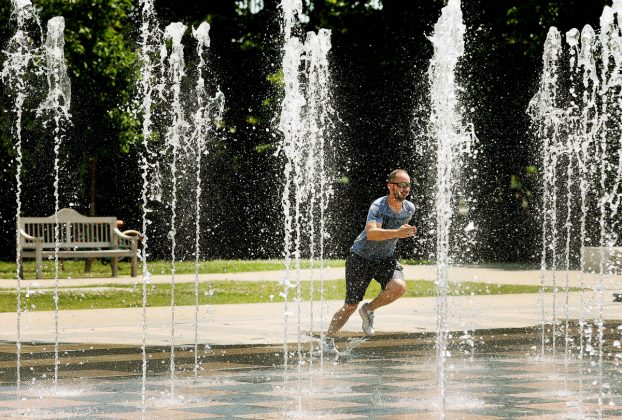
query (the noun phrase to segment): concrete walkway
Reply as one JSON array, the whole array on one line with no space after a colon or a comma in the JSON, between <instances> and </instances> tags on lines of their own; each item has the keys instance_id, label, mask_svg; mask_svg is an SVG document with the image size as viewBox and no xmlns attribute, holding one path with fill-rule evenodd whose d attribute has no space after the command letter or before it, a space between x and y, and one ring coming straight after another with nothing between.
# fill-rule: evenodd
<instances>
[{"instance_id":1,"label":"concrete walkway","mask_svg":"<svg viewBox=\"0 0 622 420\"><path fill-rule=\"evenodd\" d=\"M147 345L169 345L173 335L177 345L195 343L195 319L198 319L198 341L203 344L272 344L297 341L299 329L305 342L309 332L326 328L333 314L341 305L342 301L290 303L286 307L283 303L274 303L175 307L160 307L129 309L69 310L58 313L59 341L65 343L93 343L140 344L145 336ZM547 285L556 284L560 289L568 282L570 287L584 286L598 291L563 293L448 297L448 326L455 331L494 328L515 328L537 325L542 319L546 321L583 318L590 319L600 318L601 309L603 318L609 320L622 320L622 303L613 303L611 291L622 291L622 276L608 276L601 278L595 274L567 273L547 273L543 281ZM432 332L436 330L437 318L437 298L404 298L376 311L376 329L380 332ZM453 267L450 271L450 281L477 281L492 285L501 284L541 285L542 280L539 270L499 270L484 268ZM24 312L20 319L20 341L25 342L54 342L56 335L54 312ZM200 275L200 281L220 280L241 281L278 281L286 278L283 271ZM126 278L79 279L61 280L62 286L79 287L91 285L140 283L142 278ZM17 314L3 312L0 316L0 341L17 341ZM436 266L405 266L405 274L408 279L435 279ZM21 288L53 288L53 280L23 280ZM355 313L342 331L360 333L360 317ZM331 268L324 272L323 279L339 279L344 277L344 268ZM303 269L300 274L301 280L318 279L320 274ZM177 275L176 282L194 282L194 275ZM170 283L169 276L153 276L152 283ZM15 287L15 281L4 280L0 283L4 288Z\"/></svg>"},{"instance_id":2,"label":"concrete walkway","mask_svg":"<svg viewBox=\"0 0 622 420\"><path fill-rule=\"evenodd\" d=\"M462 282L483 282L492 284L541 285L542 277L540 270L512 270L473 267L463 267L457 266L449 268L449 281ZM281 281L287 277L285 270L271 271L228 273L199 274L199 282L218 281ZM552 285L554 280L560 288L564 286L567 279L569 287L580 287L582 283L587 288L599 281L599 275L591 273L582 273L578 271L548 271L544 280L546 285ZM116 284L125 285L142 283L142 276L134 278L126 277L117 277L61 279L59 283L61 287L80 287L98 285L112 285ZM345 279L344 267L327 268L321 273L317 270L303 269L298 273L293 269L289 276L292 281L298 278L304 281L312 279L319 280L321 275L324 280ZM406 279L419 280L436 280L436 265L404 265L404 272ZM54 280L50 279L38 280L26 279L21 282L22 289L35 288L54 288ZM622 289L622 274L604 277L604 288ZM195 281L195 274L176 274L175 283L187 283ZM150 282L155 283L170 283L171 275L152 274ZM0 280L0 288L14 289L16 285L16 280Z\"/></svg>"}]
</instances>

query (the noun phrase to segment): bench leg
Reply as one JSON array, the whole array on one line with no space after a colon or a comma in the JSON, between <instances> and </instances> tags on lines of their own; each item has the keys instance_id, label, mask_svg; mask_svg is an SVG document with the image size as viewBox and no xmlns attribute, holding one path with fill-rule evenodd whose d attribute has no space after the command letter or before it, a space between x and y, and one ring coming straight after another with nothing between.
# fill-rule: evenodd
<instances>
[{"instance_id":1,"label":"bench leg","mask_svg":"<svg viewBox=\"0 0 622 420\"><path fill-rule=\"evenodd\" d=\"M118 258L116 257L112 257L111 259L112 277L117 277L118 271L118 267L117 262Z\"/></svg>"},{"instance_id":2,"label":"bench leg","mask_svg":"<svg viewBox=\"0 0 622 420\"><path fill-rule=\"evenodd\" d=\"M131 277L136 277L137 275L137 257L134 253L131 258Z\"/></svg>"},{"instance_id":3,"label":"bench leg","mask_svg":"<svg viewBox=\"0 0 622 420\"><path fill-rule=\"evenodd\" d=\"M36 275L36 279L41 279L42 277L42 257L41 250L36 248L35 255Z\"/></svg>"},{"instance_id":4,"label":"bench leg","mask_svg":"<svg viewBox=\"0 0 622 420\"><path fill-rule=\"evenodd\" d=\"M137 275L137 246L136 241L132 241L132 245L131 247L132 251L131 260L131 277L136 277Z\"/></svg>"},{"instance_id":5,"label":"bench leg","mask_svg":"<svg viewBox=\"0 0 622 420\"><path fill-rule=\"evenodd\" d=\"M18 261L18 276L20 280L23 279L23 260L20 258Z\"/></svg>"}]
</instances>

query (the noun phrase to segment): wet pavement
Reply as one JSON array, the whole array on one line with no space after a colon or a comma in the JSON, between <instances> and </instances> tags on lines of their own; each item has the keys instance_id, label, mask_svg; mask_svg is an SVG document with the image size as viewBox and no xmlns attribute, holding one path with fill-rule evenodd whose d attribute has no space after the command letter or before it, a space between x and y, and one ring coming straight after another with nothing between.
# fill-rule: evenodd
<instances>
[{"instance_id":1,"label":"wet pavement","mask_svg":"<svg viewBox=\"0 0 622 420\"><path fill-rule=\"evenodd\" d=\"M552 345L548 344L543 358L541 352L541 328L476 330L469 339L454 334L447 347L451 354L447 359L444 406L440 399L434 334L385 334L364 340L357 334L341 338L336 345L347 356L337 360L315 356L308 344L289 346L287 369L283 363L283 346L240 345L203 347L198 352L199 368L195 376L193 347L176 347L174 380L170 370L170 347L148 347L148 372L143 393L142 348L135 346L97 346L61 345L57 387L53 384L54 367L53 344L24 345L19 396L15 384L14 344L0 345L0 417L119 419L143 418L221 418L260 419L295 418L356 419L416 419L439 418L441 406L447 418L475 419L518 418L620 418L622 414L622 360L614 355L621 350L611 345L619 335L618 322L605 325L605 346L602 360L596 355L578 359L572 345L567 357L562 333L554 355ZM349 344L358 342L358 346L347 352ZM575 335L577 326L572 323L570 335Z\"/></svg>"}]
</instances>

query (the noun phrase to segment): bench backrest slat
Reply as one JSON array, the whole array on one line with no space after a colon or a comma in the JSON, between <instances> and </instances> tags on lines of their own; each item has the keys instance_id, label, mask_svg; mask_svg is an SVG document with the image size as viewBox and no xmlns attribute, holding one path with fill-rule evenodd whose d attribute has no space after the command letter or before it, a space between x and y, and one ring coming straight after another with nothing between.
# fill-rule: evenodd
<instances>
[{"instance_id":1,"label":"bench backrest slat","mask_svg":"<svg viewBox=\"0 0 622 420\"><path fill-rule=\"evenodd\" d=\"M90 217L84 216L71 209L60 209L55 219L54 215L47 217L20 217L19 222L19 228L23 230L29 235L42 239L42 246L47 249L56 247L55 234L56 219L58 221L58 235L60 248L107 248L114 247L114 230L116 223L116 217ZM32 241L21 241L23 248L28 249L35 248Z\"/></svg>"}]
</instances>

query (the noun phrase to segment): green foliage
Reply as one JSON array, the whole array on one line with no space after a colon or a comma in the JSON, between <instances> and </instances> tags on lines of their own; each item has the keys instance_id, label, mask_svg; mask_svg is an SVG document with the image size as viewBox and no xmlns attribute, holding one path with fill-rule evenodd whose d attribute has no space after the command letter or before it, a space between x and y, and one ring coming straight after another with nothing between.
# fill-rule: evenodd
<instances>
[{"instance_id":1,"label":"green foliage","mask_svg":"<svg viewBox=\"0 0 622 420\"><path fill-rule=\"evenodd\" d=\"M133 22L130 15L136 7L133 0L35 0L34 4L40 8L40 15L43 22L58 14L64 16L66 25L65 32L65 52L69 74L72 84L72 101L80 108L71 112L75 115L74 125L89 135L91 148L90 156L105 154L115 149L125 153L138 138L137 131L139 124L129 107L137 75L136 70L136 56L130 38Z\"/></svg>"},{"instance_id":2,"label":"green foliage","mask_svg":"<svg viewBox=\"0 0 622 420\"><path fill-rule=\"evenodd\" d=\"M546 31L553 23L558 8L549 3L544 3L540 1L531 0L518 5L513 6L508 9L506 14L507 31L503 33L503 37L508 44L521 46L529 54L537 54L536 50L540 50L546 35Z\"/></svg>"},{"instance_id":3,"label":"green foliage","mask_svg":"<svg viewBox=\"0 0 622 420\"><path fill-rule=\"evenodd\" d=\"M537 166L529 165L524 169L522 173L517 175L515 174L510 176L510 185L509 187L516 200L520 203L520 207L525 210L532 206L532 202L534 198L533 190L537 184Z\"/></svg>"},{"instance_id":4,"label":"green foliage","mask_svg":"<svg viewBox=\"0 0 622 420\"><path fill-rule=\"evenodd\" d=\"M253 115L248 115L246 119L246 121L249 125L254 126L258 125L260 121L259 118Z\"/></svg>"},{"instance_id":5,"label":"green foliage","mask_svg":"<svg viewBox=\"0 0 622 420\"><path fill-rule=\"evenodd\" d=\"M592 20L597 22L597 16L593 13L600 13L605 5L610 4L607 0L526 0L519 2L512 2L513 6L506 6L506 26L502 35L508 45L520 46L526 56L539 57L549 28L554 25L563 32L573 27L581 28L588 21Z\"/></svg>"},{"instance_id":6,"label":"green foliage","mask_svg":"<svg viewBox=\"0 0 622 420\"><path fill-rule=\"evenodd\" d=\"M210 55L213 77L225 92L227 105L221 133L204 165L209 198L203 207L211 219L203 218L211 236L204 235L206 255L227 257L274 256L282 252L279 203L281 162L272 151L280 136L276 127L283 90L283 75L280 66L283 39L279 28L279 0L270 0L259 14L238 8L235 1L156 2L162 25L177 20L195 25L206 20L212 25ZM343 177L335 181L335 201L330 246L331 255L344 255L360 227L361 219L341 216L355 214L368 206L378 178L387 166L419 164L410 157L412 108L425 93L431 46L427 38L446 0L398 2L386 1L384 10L372 10L365 0L316 0L306 13L310 21L296 33L302 37L306 31L324 28L332 30L331 68L334 105L339 114L335 168ZM483 162L495 162L482 171L481 204L491 210L481 217L490 228L485 259L520 259L518 249L531 253L536 217L523 207L525 197L531 211L532 175L523 171L530 158L529 122L524 110L533 93L541 64L542 46L548 27L555 24L562 31L589 23L596 25L603 6L612 0L466 0L462 3L468 28L464 91L472 96L473 122L483 146ZM34 0L44 23L57 14L66 17L66 56L73 88L72 124L65 144L73 148L71 157L62 160L69 172L81 164L79 176L69 176L79 189L90 171L97 174L97 213L108 212L135 224L140 212L136 198L139 192L135 148L140 122L130 110L137 73L134 41L139 33L137 0ZM49 147L38 147L49 135L31 115L23 121L26 150L24 170L26 212L48 212L50 200L40 194L50 191ZM10 101L2 96L0 107L0 186L4 194L0 210L0 231L5 259L14 252L14 201L13 146ZM0 0L0 39L4 45L14 30L10 22L11 0ZM230 226L245 226L245 239L230 234ZM248 187L233 195L230 188L245 179ZM86 194L76 194L79 205L84 205ZM230 205L245 211L229 212ZM154 255L167 255L153 247ZM108 265L101 272L109 276Z\"/></svg>"},{"instance_id":7,"label":"green foliage","mask_svg":"<svg viewBox=\"0 0 622 420\"><path fill-rule=\"evenodd\" d=\"M275 148L274 144L270 143L265 143L267 144L261 144L256 146L255 151L256 149L257 153L266 153L271 151L275 149Z\"/></svg>"},{"instance_id":8,"label":"green foliage","mask_svg":"<svg viewBox=\"0 0 622 420\"><path fill-rule=\"evenodd\" d=\"M369 1L363 1L357 0L353 1L337 0L323 0L325 1L316 2L312 10L307 11L312 17L311 21L318 21L318 27L328 27L343 34L348 33L350 25L345 24L347 20L353 17L368 15L377 12L369 7Z\"/></svg>"},{"instance_id":9,"label":"green foliage","mask_svg":"<svg viewBox=\"0 0 622 420\"><path fill-rule=\"evenodd\" d=\"M13 134L12 121L11 117L13 116L4 106L4 104L0 103L0 160L5 168L9 166L9 161L13 159L15 154L15 150L13 146L14 142L12 134ZM7 176L7 171L0 171L0 182Z\"/></svg>"},{"instance_id":10,"label":"green foliage","mask_svg":"<svg viewBox=\"0 0 622 420\"><path fill-rule=\"evenodd\" d=\"M211 260L199 262L199 274L224 273L237 273L242 272L284 270L285 266L283 260ZM106 259L93 262L91 273L84 273L84 260L64 260L59 274L59 278L95 278L108 277L112 274ZM154 275L170 273L172 266L170 261L157 260L148 262L149 271ZM15 262L0 261L0 279L13 279L16 275ZM195 274L195 261L176 261L176 274ZM53 261L43 261L43 278L54 278L54 266ZM35 267L33 260L26 260L24 264L24 278L34 278ZM122 260L119 264L119 272L121 276L128 276L130 272L129 262ZM345 260L324 260L324 267L344 267ZM310 268L309 260L301 260L301 268Z\"/></svg>"},{"instance_id":11,"label":"green foliage","mask_svg":"<svg viewBox=\"0 0 622 420\"><path fill-rule=\"evenodd\" d=\"M284 87L284 76L283 69L279 69L277 72L269 74L266 76L266 80L267 80L275 85L281 89Z\"/></svg>"}]
</instances>

